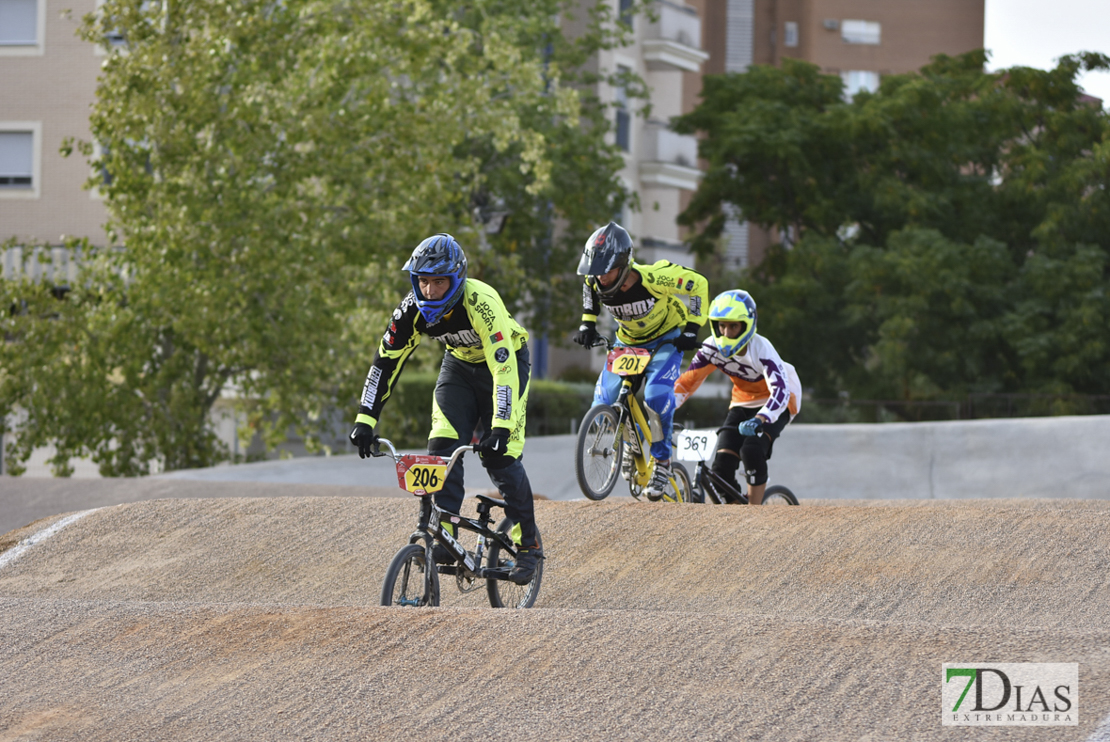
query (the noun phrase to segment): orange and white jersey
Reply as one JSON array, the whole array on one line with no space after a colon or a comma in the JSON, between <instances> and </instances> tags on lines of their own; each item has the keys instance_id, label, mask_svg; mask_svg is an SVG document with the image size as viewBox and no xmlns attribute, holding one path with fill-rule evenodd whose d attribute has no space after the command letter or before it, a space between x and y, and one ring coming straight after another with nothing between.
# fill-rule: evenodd
<instances>
[{"instance_id":1,"label":"orange and white jersey","mask_svg":"<svg viewBox=\"0 0 1110 742\"><path fill-rule=\"evenodd\" d=\"M757 412L772 422L776 421L784 410L789 410L792 416L796 416L800 410L802 395L800 380L794 367L783 361L770 341L756 333L742 355L737 354L728 359L719 351L713 337L708 338L697 351L690 365L675 383L676 406L681 406L715 369L720 369L731 381L733 385L730 407L760 408Z\"/></svg>"}]
</instances>

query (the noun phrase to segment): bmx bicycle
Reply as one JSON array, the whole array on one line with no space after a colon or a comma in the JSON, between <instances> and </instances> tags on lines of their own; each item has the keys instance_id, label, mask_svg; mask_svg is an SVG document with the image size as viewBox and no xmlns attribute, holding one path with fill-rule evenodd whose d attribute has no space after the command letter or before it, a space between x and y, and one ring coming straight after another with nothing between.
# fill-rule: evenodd
<instances>
[{"instance_id":1,"label":"bmx bicycle","mask_svg":"<svg viewBox=\"0 0 1110 742\"><path fill-rule=\"evenodd\" d=\"M750 504L747 496L711 469L708 464L714 454L713 447L721 429L690 430L676 424L675 458L696 461L693 489L695 502L709 502L717 504ZM790 489L782 485L771 485L765 489L762 500L763 505L799 505L798 499Z\"/></svg>"},{"instance_id":2,"label":"bmx bicycle","mask_svg":"<svg viewBox=\"0 0 1110 742\"><path fill-rule=\"evenodd\" d=\"M593 406L585 415L580 425L575 450L575 472L581 491L590 500L602 500L611 493L619 476L624 475L628 482L631 494L637 499L647 497L646 490L654 474L655 460L650 453L651 443L663 434L658 417L639 400L636 393L643 382L644 375L655 352L646 349L616 345L606 338L601 338L593 347L604 345L608 351L606 368L623 378L618 396L612 406L601 404ZM669 502L692 502L692 489L688 472L682 464L672 460L672 473L667 487L661 496L647 498Z\"/></svg>"},{"instance_id":3,"label":"bmx bicycle","mask_svg":"<svg viewBox=\"0 0 1110 742\"><path fill-rule=\"evenodd\" d=\"M479 581L484 579L489 601L493 608L531 608L534 604L541 586L544 560L540 560L530 581L521 586L509 580L509 574L515 566L520 528L509 517L504 518L492 529L493 508L507 508L504 500L478 494L477 518L469 518L442 510L434 502L433 494L442 489L449 472L463 454L474 449L474 445L458 447L449 459L428 455L398 454L390 440L379 438L378 446L387 446L388 452L375 448L374 457L390 456L395 463L399 487L420 498L420 513L417 529L390 562L382 587L380 606L437 607L440 602L440 575L453 575L460 593L469 593L479 587ZM442 523L443 519L478 536L474 552L466 550ZM436 565L431 554L435 543L443 544L454 558L454 563Z\"/></svg>"}]
</instances>

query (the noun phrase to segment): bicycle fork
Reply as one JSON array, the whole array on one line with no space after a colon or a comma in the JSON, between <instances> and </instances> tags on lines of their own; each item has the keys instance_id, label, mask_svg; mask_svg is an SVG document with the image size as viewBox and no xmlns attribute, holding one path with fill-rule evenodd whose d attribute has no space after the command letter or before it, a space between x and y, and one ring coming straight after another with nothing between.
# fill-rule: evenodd
<instances>
[{"instance_id":1,"label":"bicycle fork","mask_svg":"<svg viewBox=\"0 0 1110 742\"><path fill-rule=\"evenodd\" d=\"M617 401L618 416L617 435L622 437L633 454L631 458L635 468L634 479L635 483L644 487L650 479L651 471L650 456L651 428L632 391L632 385L626 380L622 385Z\"/></svg>"}]
</instances>

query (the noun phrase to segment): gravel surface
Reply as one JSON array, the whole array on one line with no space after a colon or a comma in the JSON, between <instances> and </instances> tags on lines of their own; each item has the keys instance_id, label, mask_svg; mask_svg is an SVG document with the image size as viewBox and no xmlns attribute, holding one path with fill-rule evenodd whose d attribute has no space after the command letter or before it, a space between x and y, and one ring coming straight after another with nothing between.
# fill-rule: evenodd
<instances>
[{"instance_id":1,"label":"gravel surface","mask_svg":"<svg viewBox=\"0 0 1110 742\"><path fill-rule=\"evenodd\" d=\"M537 608L525 612L490 609L483 588L464 595L445 576L441 609L376 608L384 568L415 527L417 502L406 498L296 497L239 499L161 499L104 507L33 546L0 568L0 740L288 740L548 738L558 740L966 740L1110 740L1110 685L1110 501L1050 500L807 502L800 508L752 508L638 503L627 500L536 503L548 558ZM1051 729L942 727L939 700L942 662L1077 662L1080 668L1079 725ZM0 552L60 519L60 513L0 538Z\"/></svg>"}]
</instances>

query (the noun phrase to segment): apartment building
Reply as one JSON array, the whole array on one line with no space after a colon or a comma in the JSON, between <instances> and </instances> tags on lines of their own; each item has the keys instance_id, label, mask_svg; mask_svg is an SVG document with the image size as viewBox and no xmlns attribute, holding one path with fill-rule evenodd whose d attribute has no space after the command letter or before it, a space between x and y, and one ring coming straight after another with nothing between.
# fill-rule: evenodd
<instances>
[{"instance_id":1,"label":"apartment building","mask_svg":"<svg viewBox=\"0 0 1110 742\"><path fill-rule=\"evenodd\" d=\"M103 229L107 216L103 201L93 192L81 188L91 174L86 161L78 152L66 159L58 152L65 138L90 139L88 119L103 51L75 36L83 15L95 11L96 0L0 0L0 242L14 236L25 243L60 243L64 236L85 236L100 244L105 240Z\"/></svg>"},{"instance_id":2,"label":"apartment building","mask_svg":"<svg viewBox=\"0 0 1110 742\"><path fill-rule=\"evenodd\" d=\"M705 29L702 40L709 57L702 68L705 75L744 71L751 64L780 64L783 58L801 59L816 64L827 74L838 74L843 78L848 96L862 90L877 90L882 76L910 72L928 63L934 54L958 55L984 46L985 0L706 0L701 8ZM736 219L727 228L726 268L735 269L758 263L776 237Z\"/></svg>"}]
</instances>

